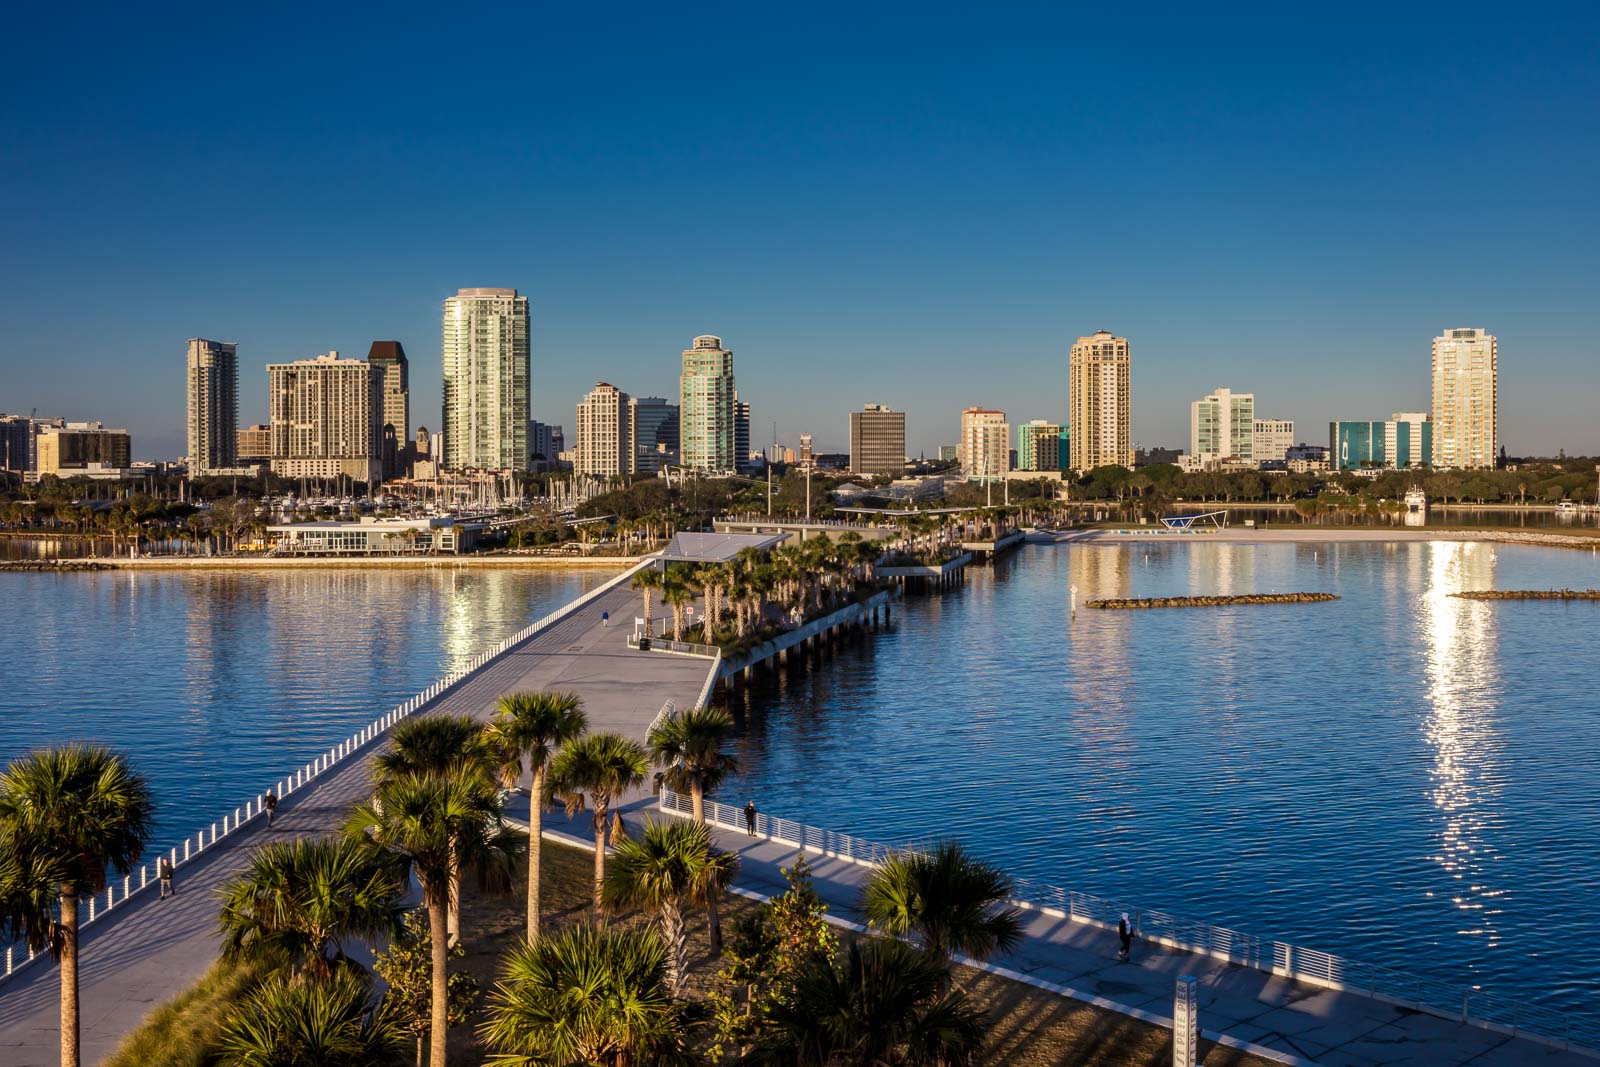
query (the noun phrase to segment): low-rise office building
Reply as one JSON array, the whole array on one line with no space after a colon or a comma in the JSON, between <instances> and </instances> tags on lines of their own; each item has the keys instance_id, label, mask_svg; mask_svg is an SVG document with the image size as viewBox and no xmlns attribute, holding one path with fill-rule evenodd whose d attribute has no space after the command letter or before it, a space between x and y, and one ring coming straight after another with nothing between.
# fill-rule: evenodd
<instances>
[{"instance_id":1,"label":"low-rise office building","mask_svg":"<svg viewBox=\"0 0 1600 1067\"><path fill-rule=\"evenodd\" d=\"M483 524L459 523L452 517L432 517L421 519L387 519L367 518L354 522L326 521L272 525L266 529L274 543L273 554L311 556L387 556L429 554L454 554L474 549Z\"/></svg>"}]
</instances>

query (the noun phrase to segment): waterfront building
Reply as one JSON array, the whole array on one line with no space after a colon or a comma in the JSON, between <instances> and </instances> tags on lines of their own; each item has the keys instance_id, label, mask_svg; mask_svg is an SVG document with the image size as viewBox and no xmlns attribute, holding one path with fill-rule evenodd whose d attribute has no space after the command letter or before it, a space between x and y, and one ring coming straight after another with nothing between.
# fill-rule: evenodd
<instances>
[{"instance_id":1,"label":"waterfront building","mask_svg":"<svg viewBox=\"0 0 1600 1067\"><path fill-rule=\"evenodd\" d=\"M1393 413L1389 420L1364 422L1341 421L1330 423L1329 457L1332 470L1359 470L1365 468L1402 469L1426 466L1432 453L1433 427L1425 413L1402 413Z\"/></svg>"},{"instance_id":2,"label":"waterfront building","mask_svg":"<svg viewBox=\"0 0 1600 1067\"><path fill-rule=\"evenodd\" d=\"M749 467L754 457L751 448L751 408L749 403L738 400L735 392L735 424L734 428L735 456L735 469Z\"/></svg>"},{"instance_id":3,"label":"waterfront building","mask_svg":"<svg viewBox=\"0 0 1600 1067\"><path fill-rule=\"evenodd\" d=\"M959 445L940 445L938 448L938 458L940 462L944 463L959 462Z\"/></svg>"},{"instance_id":4,"label":"waterfront building","mask_svg":"<svg viewBox=\"0 0 1600 1067\"><path fill-rule=\"evenodd\" d=\"M691 348L683 350L680 380L680 451L682 464L689 469L707 472L732 472L740 455L736 440L736 398L732 351L723 347L722 339L713 334L694 337ZM745 450L748 451L748 426L746 422Z\"/></svg>"},{"instance_id":5,"label":"waterfront building","mask_svg":"<svg viewBox=\"0 0 1600 1067\"><path fill-rule=\"evenodd\" d=\"M1276 462L1288 458L1288 451L1294 444L1294 419L1256 419L1254 430L1254 446L1256 446L1256 462Z\"/></svg>"},{"instance_id":6,"label":"waterfront building","mask_svg":"<svg viewBox=\"0 0 1600 1067\"><path fill-rule=\"evenodd\" d=\"M880 404L868 404L861 410L849 414L850 471L855 474L897 477L904 469L906 455L905 432L905 414Z\"/></svg>"},{"instance_id":7,"label":"waterfront building","mask_svg":"<svg viewBox=\"0 0 1600 1067\"><path fill-rule=\"evenodd\" d=\"M543 461L553 468L560 463L560 456L566 449L563 425L547 424L534 420L529 421L529 444L531 458L536 461Z\"/></svg>"},{"instance_id":8,"label":"waterfront building","mask_svg":"<svg viewBox=\"0 0 1600 1067\"><path fill-rule=\"evenodd\" d=\"M1290 420L1257 418L1254 423L1253 432L1253 457L1259 463L1281 461L1285 460L1287 451L1294 443L1294 422Z\"/></svg>"},{"instance_id":9,"label":"waterfront building","mask_svg":"<svg viewBox=\"0 0 1600 1067\"><path fill-rule=\"evenodd\" d=\"M1431 462L1437 468L1494 468L1497 454L1497 338L1482 329L1448 329L1432 341L1432 416L1433 424Z\"/></svg>"},{"instance_id":10,"label":"waterfront building","mask_svg":"<svg viewBox=\"0 0 1600 1067\"><path fill-rule=\"evenodd\" d=\"M1184 454L1181 450L1154 446L1136 449L1134 465L1135 469L1147 466L1162 464L1178 464Z\"/></svg>"},{"instance_id":11,"label":"waterfront building","mask_svg":"<svg viewBox=\"0 0 1600 1067\"><path fill-rule=\"evenodd\" d=\"M1066 429L1060 425L1039 418L1020 425L1017 432L1016 469L1024 471L1059 471L1063 469L1063 456L1067 443Z\"/></svg>"},{"instance_id":12,"label":"waterfront building","mask_svg":"<svg viewBox=\"0 0 1600 1067\"><path fill-rule=\"evenodd\" d=\"M576 441L573 470L576 474L609 477L623 476L634 472L633 436L630 425L631 403L628 395L609 383L599 382L576 407Z\"/></svg>"},{"instance_id":13,"label":"waterfront building","mask_svg":"<svg viewBox=\"0 0 1600 1067\"><path fill-rule=\"evenodd\" d=\"M410 435L409 422L409 382L408 361L400 341L373 341L366 361L380 370L382 379L381 392L382 460L383 478L387 480L405 476L409 470L411 454L408 448Z\"/></svg>"},{"instance_id":14,"label":"waterfront building","mask_svg":"<svg viewBox=\"0 0 1600 1067\"><path fill-rule=\"evenodd\" d=\"M272 436L269 424L256 424L238 430L236 434L236 462L240 465L263 464L270 462L272 455Z\"/></svg>"},{"instance_id":15,"label":"waterfront building","mask_svg":"<svg viewBox=\"0 0 1600 1067\"><path fill-rule=\"evenodd\" d=\"M44 420L29 416L0 414L0 470L22 473L33 471L37 468L37 446L38 438L45 428L52 425L64 425L59 421Z\"/></svg>"},{"instance_id":16,"label":"waterfront building","mask_svg":"<svg viewBox=\"0 0 1600 1067\"><path fill-rule=\"evenodd\" d=\"M1010 451L1009 446L1010 428L1003 411L973 407L961 412L961 426L958 460L967 479L986 479L1003 477L1010 468Z\"/></svg>"},{"instance_id":17,"label":"waterfront building","mask_svg":"<svg viewBox=\"0 0 1600 1067\"><path fill-rule=\"evenodd\" d=\"M1202 465L1230 461L1237 461L1254 465L1253 435L1255 419L1255 399L1253 393L1235 393L1226 388L1220 388L1191 404L1191 437L1189 454L1191 461Z\"/></svg>"},{"instance_id":18,"label":"waterfront building","mask_svg":"<svg viewBox=\"0 0 1600 1067\"><path fill-rule=\"evenodd\" d=\"M1073 433L1071 464L1073 470L1083 472L1105 465L1133 466L1134 458L1131 442L1131 347L1127 339L1103 330L1079 339L1071 348L1069 362L1069 424Z\"/></svg>"},{"instance_id":19,"label":"waterfront building","mask_svg":"<svg viewBox=\"0 0 1600 1067\"><path fill-rule=\"evenodd\" d=\"M530 314L528 298L512 288L464 288L443 303L443 444L438 460L447 469L527 470L530 453L527 436L530 407Z\"/></svg>"},{"instance_id":20,"label":"waterfront building","mask_svg":"<svg viewBox=\"0 0 1600 1067\"><path fill-rule=\"evenodd\" d=\"M31 473L37 477L52 475L62 478L81 476L118 478L128 474L131 463L131 437L127 429L106 429L101 421L87 422L61 422L47 423L40 427L35 444L36 462Z\"/></svg>"},{"instance_id":21,"label":"waterfront building","mask_svg":"<svg viewBox=\"0 0 1600 1067\"><path fill-rule=\"evenodd\" d=\"M301 556L360 556L461 553L473 549L484 524L462 523L451 517L434 517L418 519L381 519L369 516L353 522L331 521L268 525L267 532L278 554Z\"/></svg>"},{"instance_id":22,"label":"waterfront building","mask_svg":"<svg viewBox=\"0 0 1600 1067\"><path fill-rule=\"evenodd\" d=\"M668 457L676 454L679 447L679 407L664 398L654 397L633 397L630 401L629 426L632 439L630 448L634 470L639 473L657 473Z\"/></svg>"},{"instance_id":23,"label":"waterfront building","mask_svg":"<svg viewBox=\"0 0 1600 1067\"><path fill-rule=\"evenodd\" d=\"M187 456L190 471L193 475L237 467L237 344L192 338L187 341L186 374L187 432Z\"/></svg>"},{"instance_id":24,"label":"waterfront building","mask_svg":"<svg viewBox=\"0 0 1600 1067\"><path fill-rule=\"evenodd\" d=\"M325 478L344 477L373 486L382 479L382 370L364 361L340 358L336 350L311 359L269 365L269 421L272 438L272 471L286 478Z\"/></svg>"}]
</instances>

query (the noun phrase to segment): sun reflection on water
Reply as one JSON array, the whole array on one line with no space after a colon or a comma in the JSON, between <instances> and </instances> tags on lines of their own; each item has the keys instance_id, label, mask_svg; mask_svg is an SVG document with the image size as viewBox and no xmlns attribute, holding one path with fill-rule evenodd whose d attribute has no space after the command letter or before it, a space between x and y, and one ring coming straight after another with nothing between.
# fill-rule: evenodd
<instances>
[{"instance_id":1,"label":"sun reflection on water","mask_svg":"<svg viewBox=\"0 0 1600 1067\"><path fill-rule=\"evenodd\" d=\"M1422 722L1425 739L1433 751L1430 797L1440 816L1436 853L1431 857L1455 883L1449 898L1462 915L1461 936L1481 938L1486 949L1496 947L1502 939L1496 923L1504 893L1493 885L1493 867L1500 857L1491 832L1498 819L1501 784L1498 754L1500 744L1495 713L1500 684L1493 605L1449 596L1457 591L1493 588L1496 558L1491 545L1436 541L1430 545L1428 582L1419 615L1425 645L1428 713Z\"/></svg>"}]
</instances>

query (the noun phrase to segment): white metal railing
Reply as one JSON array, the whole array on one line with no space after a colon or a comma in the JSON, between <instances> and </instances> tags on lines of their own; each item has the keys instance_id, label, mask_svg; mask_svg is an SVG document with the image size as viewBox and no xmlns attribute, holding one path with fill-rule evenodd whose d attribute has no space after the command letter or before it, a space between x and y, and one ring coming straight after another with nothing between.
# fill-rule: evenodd
<instances>
[{"instance_id":1,"label":"white metal railing","mask_svg":"<svg viewBox=\"0 0 1600 1067\"><path fill-rule=\"evenodd\" d=\"M272 789L280 800L299 791L364 748L398 722L425 707L496 658L621 585L654 560L645 560L525 627L472 658L462 668L449 673L273 784ZM265 790L165 851L155 853L152 860L118 882L110 879L105 892L87 897L84 926L118 909L129 899L159 884L159 862L166 858L176 871L263 814ZM6 946L1 982L40 955L23 943Z\"/></svg>"},{"instance_id":2,"label":"white metal railing","mask_svg":"<svg viewBox=\"0 0 1600 1067\"><path fill-rule=\"evenodd\" d=\"M650 637L648 651L715 658L720 656L720 649L716 646L696 642L680 641L658 637ZM640 638L630 633L627 638L627 647L636 649L640 648Z\"/></svg>"},{"instance_id":3,"label":"white metal railing","mask_svg":"<svg viewBox=\"0 0 1600 1067\"><path fill-rule=\"evenodd\" d=\"M1067 919L1114 929L1123 913L1132 916L1137 937L1282 976L1356 992L1469 1024L1526 1035L1539 1040L1588 1049L1600 1049L1600 1017L1580 1017L1561 1010L1507 998L1472 987L1416 975L1153 910L1122 902L1019 878L1013 880L1013 905L1058 913ZM897 852L926 850L926 844L895 847L757 812L755 835L861 865L878 866ZM715 825L742 832L747 831L744 809L706 799L705 818ZM692 813L691 797L663 789L658 800L661 811L687 816Z\"/></svg>"}]
</instances>

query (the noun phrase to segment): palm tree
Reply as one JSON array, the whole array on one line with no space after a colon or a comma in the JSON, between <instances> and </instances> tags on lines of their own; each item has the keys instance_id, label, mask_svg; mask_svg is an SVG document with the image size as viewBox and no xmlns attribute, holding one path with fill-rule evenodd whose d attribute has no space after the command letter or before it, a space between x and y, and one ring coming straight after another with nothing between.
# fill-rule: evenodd
<instances>
[{"instance_id":1,"label":"palm tree","mask_svg":"<svg viewBox=\"0 0 1600 1067\"><path fill-rule=\"evenodd\" d=\"M683 640L684 609L694 601L694 591L687 583L668 579L663 588L662 598L665 604L671 607L673 615L673 641Z\"/></svg>"},{"instance_id":2,"label":"palm tree","mask_svg":"<svg viewBox=\"0 0 1600 1067\"><path fill-rule=\"evenodd\" d=\"M556 747L572 742L585 732L587 723L580 696L569 692L514 693L501 697L491 729L498 747L503 753L502 781L520 782L525 762L531 775L527 890L527 940L531 943L537 939L539 931L542 816L544 807L545 777Z\"/></svg>"},{"instance_id":3,"label":"palm tree","mask_svg":"<svg viewBox=\"0 0 1600 1067\"><path fill-rule=\"evenodd\" d=\"M593 812L593 827L595 839L594 877L596 910L600 908L605 869L605 843L606 817L613 801L644 783L649 767L648 753L636 742L612 731L586 735L563 747L551 763L545 786L547 797L563 796L569 817L584 810L586 793Z\"/></svg>"},{"instance_id":4,"label":"palm tree","mask_svg":"<svg viewBox=\"0 0 1600 1067\"><path fill-rule=\"evenodd\" d=\"M635 574L631 582L631 587L642 591L643 603L643 614L645 633L649 633L651 621L651 606L652 590L661 589L664 583L662 572L649 565Z\"/></svg>"},{"instance_id":5,"label":"palm tree","mask_svg":"<svg viewBox=\"0 0 1600 1067\"><path fill-rule=\"evenodd\" d=\"M399 776L417 774L441 774L464 762L491 774L497 772L503 761L483 723L468 715L454 715L435 713L400 722L392 729L390 748L376 756L374 763L374 781L377 788ZM459 892L461 866L458 862L453 869L447 927L450 943L458 942L460 935L460 915Z\"/></svg>"},{"instance_id":6,"label":"palm tree","mask_svg":"<svg viewBox=\"0 0 1600 1067\"><path fill-rule=\"evenodd\" d=\"M387 855L367 840L346 837L317 839L305 838L262 846L251 855L249 867L225 886L220 920L224 958L264 958L285 963L292 969L317 979L330 978L337 966L347 962L343 944L351 937L373 943L402 933L403 888Z\"/></svg>"},{"instance_id":7,"label":"palm tree","mask_svg":"<svg viewBox=\"0 0 1600 1067\"><path fill-rule=\"evenodd\" d=\"M794 997L773 1003L754 1053L744 1062L789 1067L887 1067L891 1065L935 1064L958 1067L975 1061L984 1041L983 1014L970 1006L964 993L948 990L948 964L939 957L889 937L858 940L836 961L818 952L807 957L796 977Z\"/></svg>"},{"instance_id":8,"label":"palm tree","mask_svg":"<svg viewBox=\"0 0 1600 1067\"><path fill-rule=\"evenodd\" d=\"M608 908L641 908L655 913L667 956L667 984L675 995L679 992L685 969L687 931L683 914L685 904L706 906L717 899L731 881L738 865L738 857L713 848L710 828L704 824L675 821L667 823L647 822L642 837L619 842L604 881L603 900Z\"/></svg>"},{"instance_id":9,"label":"palm tree","mask_svg":"<svg viewBox=\"0 0 1600 1067\"><path fill-rule=\"evenodd\" d=\"M218 1062L221 1067L374 1067L401 1064L405 1039L394 1013L384 1001L373 1007L370 981L362 971L342 970L318 982L294 982L283 976L272 977L245 1000L225 1022L218 1043Z\"/></svg>"},{"instance_id":10,"label":"palm tree","mask_svg":"<svg viewBox=\"0 0 1600 1067\"><path fill-rule=\"evenodd\" d=\"M74 745L37 750L12 762L0 778L0 924L12 937L23 936L36 951L49 947L60 963L60 1060L63 1067L79 1067L79 903L81 895L104 891L108 869L126 877L137 866L153 830L154 806L148 785L120 756L102 747ZM59 920L51 913L52 896L59 901Z\"/></svg>"},{"instance_id":11,"label":"palm tree","mask_svg":"<svg viewBox=\"0 0 1600 1067\"><path fill-rule=\"evenodd\" d=\"M509 888L512 857L521 836L506 829L501 820L501 806L495 781L478 765L465 760L441 774L405 774L386 780L371 800L356 807L347 826L348 832L366 835L395 856L403 871L416 873L429 919L432 960L432 1017L430 1027L430 1062L433 1067L445 1067L448 1018L447 968L448 948L446 917L458 869L473 869L487 890Z\"/></svg>"},{"instance_id":12,"label":"palm tree","mask_svg":"<svg viewBox=\"0 0 1600 1067\"><path fill-rule=\"evenodd\" d=\"M719 708L703 707L678 712L666 718L650 731L647 742L651 757L662 769L656 780L676 792L690 793L694 822L705 824L704 797L739 769L737 760L722 748L733 723L727 712ZM720 955L722 938L718 900L714 896L708 903L711 952Z\"/></svg>"},{"instance_id":13,"label":"palm tree","mask_svg":"<svg viewBox=\"0 0 1600 1067\"><path fill-rule=\"evenodd\" d=\"M945 841L937 844L931 853L900 853L890 858L872 876L863 893L863 903L869 924L899 938L915 934L930 952L947 957L957 953L983 961L997 952L1010 950L1021 940L1020 912L1003 906L1012 892L1012 881L999 869L966 853L958 843Z\"/></svg>"},{"instance_id":14,"label":"palm tree","mask_svg":"<svg viewBox=\"0 0 1600 1067\"><path fill-rule=\"evenodd\" d=\"M604 1064L608 1067L629 1067L685 1060L688 1035L682 1004L674 1000L666 980L666 952L654 931L579 924L515 949L502 962L499 981L491 995L479 1036L496 1054L490 1062L509 1064Z\"/></svg>"}]
</instances>

